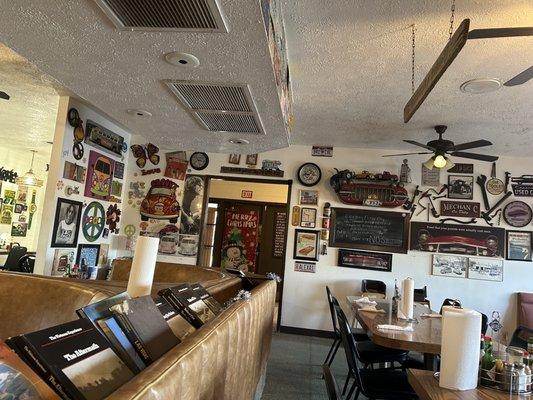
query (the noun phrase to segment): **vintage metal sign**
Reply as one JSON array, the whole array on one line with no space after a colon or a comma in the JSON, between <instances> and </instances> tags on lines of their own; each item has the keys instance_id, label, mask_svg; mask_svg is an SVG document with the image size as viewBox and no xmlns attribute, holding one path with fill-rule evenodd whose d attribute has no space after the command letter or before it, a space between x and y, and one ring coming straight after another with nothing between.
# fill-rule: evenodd
<instances>
[{"instance_id":1,"label":"vintage metal sign","mask_svg":"<svg viewBox=\"0 0 533 400\"><path fill-rule=\"evenodd\" d=\"M449 173L469 174L473 174L474 170L473 164L465 163L457 163L453 167L446 171Z\"/></svg>"},{"instance_id":2,"label":"vintage metal sign","mask_svg":"<svg viewBox=\"0 0 533 400\"><path fill-rule=\"evenodd\" d=\"M459 217L480 218L480 203L474 202L466 202L454 201L442 200L440 204L440 213L442 216L453 217Z\"/></svg>"},{"instance_id":3,"label":"vintage metal sign","mask_svg":"<svg viewBox=\"0 0 533 400\"><path fill-rule=\"evenodd\" d=\"M294 270L297 272L301 272L316 273L316 263L312 263L295 261L295 263Z\"/></svg>"},{"instance_id":4,"label":"vintage metal sign","mask_svg":"<svg viewBox=\"0 0 533 400\"><path fill-rule=\"evenodd\" d=\"M518 197L533 197L533 185L531 184L513 184L512 187L514 195Z\"/></svg>"}]
</instances>

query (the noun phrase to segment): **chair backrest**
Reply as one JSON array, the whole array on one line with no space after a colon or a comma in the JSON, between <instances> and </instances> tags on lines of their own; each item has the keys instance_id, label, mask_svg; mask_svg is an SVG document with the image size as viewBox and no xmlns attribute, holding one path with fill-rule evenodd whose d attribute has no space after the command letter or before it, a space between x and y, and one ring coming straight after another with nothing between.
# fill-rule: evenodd
<instances>
[{"instance_id":1,"label":"chair backrest","mask_svg":"<svg viewBox=\"0 0 533 400\"><path fill-rule=\"evenodd\" d=\"M27 252L27 248L22 246L16 246L12 247L7 257L6 261L4 265L4 269L10 271L19 271L19 261Z\"/></svg>"},{"instance_id":2,"label":"chair backrest","mask_svg":"<svg viewBox=\"0 0 533 400\"><path fill-rule=\"evenodd\" d=\"M485 314L480 312L482 318L481 321L481 332L484 336L486 334L488 327L488 316Z\"/></svg>"},{"instance_id":3,"label":"chair backrest","mask_svg":"<svg viewBox=\"0 0 533 400\"><path fill-rule=\"evenodd\" d=\"M339 389L335 380L328 365L324 364L322 367L328 396L329 400L342 400Z\"/></svg>"},{"instance_id":4,"label":"chair backrest","mask_svg":"<svg viewBox=\"0 0 533 400\"><path fill-rule=\"evenodd\" d=\"M363 281L362 279L361 290L363 292L372 293L376 293L384 295L386 295L386 285L384 282L376 280L372 280L364 279Z\"/></svg>"},{"instance_id":5,"label":"chair backrest","mask_svg":"<svg viewBox=\"0 0 533 400\"><path fill-rule=\"evenodd\" d=\"M18 269L20 272L29 273L33 273L34 269L35 261L35 257L36 256L27 254L20 258L18 265Z\"/></svg>"},{"instance_id":6,"label":"chair backrest","mask_svg":"<svg viewBox=\"0 0 533 400\"><path fill-rule=\"evenodd\" d=\"M335 310L334 307L334 299L335 299L331 292L331 291L328 286L326 286L326 290L328 303L330 311L330 313L332 321L333 329L336 334L338 334L338 323Z\"/></svg>"},{"instance_id":7,"label":"chair backrest","mask_svg":"<svg viewBox=\"0 0 533 400\"><path fill-rule=\"evenodd\" d=\"M416 289L415 287L414 292L414 301L417 302L426 302L427 300L427 286L422 287L424 288Z\"/></svg>"},{"instance_id":8,"label":"chair backrest","mask_svg":"<svg viewBox=\"0 0 533 400\"><path fill-rule=\"evenodd\" d=\"M528 339L533 336L533 330L523 326L519 326L514 332L510 341L509 346L514 346L522 348L527 350Z\"/></svg>"},{"instance_id":9,"label":"chair backrest","mask_svg":"<svg viewBox=\"0 0 533 400\"><path fill-rule=\"evenodd\" d=\"M443 308L445 306L449 306L458 307L458 308L462 307L460 300L447 298L443 301L443 303L440 310L440 314L442 314Z\"/></svg>"},{"instance_id":10,"label":"chair backrest","mask_svg":"<svg viewBox=\"0 0 533 400\"><path fill-rule=\"evenodd\" d=\"M357 385L360 389L364 396L365 394L364 388L362 386L360 374L356 359L357 357L357 349L355 341L351 333L351 329L347 319L344 313L340 307L336 306L335 305L335 309L339 325L339 329L342 343L345 351L347 362L349 369L352 373L355 378Z\"/></svg>"},{"instance_id":11,"label":"chair backrest","mask_svg":"<svg viewBox=\"0 0 533 400\"><path fill-rule=\"evenodd\" d=\"M533 329L533 293L526 293L522 292L517 294L517 298L518 324L519 326L523 326L528 328Z\"/></svg>"}]
</instances>

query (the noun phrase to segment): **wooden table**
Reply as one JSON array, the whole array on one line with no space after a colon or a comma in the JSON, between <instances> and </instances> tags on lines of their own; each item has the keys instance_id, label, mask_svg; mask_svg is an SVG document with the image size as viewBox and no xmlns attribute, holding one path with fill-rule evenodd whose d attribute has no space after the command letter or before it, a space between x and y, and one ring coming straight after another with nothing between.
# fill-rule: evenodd
<instances>
[{"instance_id":1,"label":"wooden table","mask_svg":"<svg viewBox=\"0 0 533 400\"><path fill-rule=\"evenodd\" d=\"M500 391L479 387L476 389L465 391L456 391L440 388L438 381L433 375L433 371L416 370L408 369L408 378L409 382L421 400L488 400L521 399L523 400L531 398L527 396L512 395Z\"/></svg>"}]
</instances>

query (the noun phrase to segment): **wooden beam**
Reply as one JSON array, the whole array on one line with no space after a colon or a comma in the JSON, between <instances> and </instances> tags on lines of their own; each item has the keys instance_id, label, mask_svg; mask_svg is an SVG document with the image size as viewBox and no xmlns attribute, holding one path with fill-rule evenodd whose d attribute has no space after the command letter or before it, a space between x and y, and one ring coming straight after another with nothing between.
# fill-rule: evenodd
<instances>
[{"instance_id":1,"label":"wooden beam","mask_svg":"<svg viewBox=\"0 0 533 400\"><path fill-rule=\"evenodd\" d=\"M460 52L467 40L468 36L470 20L464 19L452 37L446 45L433 65L412 96L404 107L404 122L407 123L415 113L438 82L441 77Z\"/></svg>"}]
</instances>

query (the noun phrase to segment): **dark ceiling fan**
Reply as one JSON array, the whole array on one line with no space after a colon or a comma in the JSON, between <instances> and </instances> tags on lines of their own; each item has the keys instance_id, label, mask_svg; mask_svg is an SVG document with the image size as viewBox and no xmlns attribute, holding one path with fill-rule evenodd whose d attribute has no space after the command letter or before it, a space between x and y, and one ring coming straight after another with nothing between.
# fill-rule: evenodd
<instances>
[{"instance_id":1,"label":"dark ceiling fan","mask_svg":"<svg viewBox=\"0 0 533 400\"><path fill-rule=\"evenodd\" d=\"M430 141L426 144L411 140L404 140L404 142L430 150L427 152L417 152L385 155L381 157L389 157L411 155L430 154L434 154L424 165L429 169L435 168L453 167L453 164L446 155L457 157L473 159L482 161L493 162L498 160L498 156L494 156L474 153L464 152L463 150L473 149L493 145L490 141L482 139L456 145L452 141L441 138L448 126L443 125L438 125L433 127L439 136L437 140Z\"/></svg>"}]
</instances>

